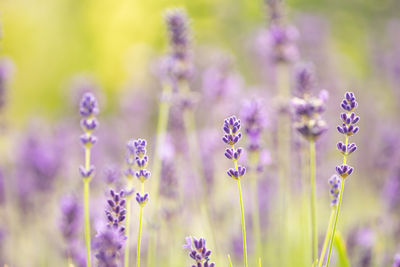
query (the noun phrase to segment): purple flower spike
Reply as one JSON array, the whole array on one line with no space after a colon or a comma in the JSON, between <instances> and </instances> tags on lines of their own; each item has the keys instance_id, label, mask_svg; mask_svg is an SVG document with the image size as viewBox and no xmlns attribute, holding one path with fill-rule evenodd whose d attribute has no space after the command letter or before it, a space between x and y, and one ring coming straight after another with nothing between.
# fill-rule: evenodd
<instances>
[{"instance_id":1,"label":"purple flower spike","mask_svg":"<svg viewBox=\"0 0 400 267\"><path fill-rule=\"evenodd\" d=\"M337 205L339 195L340 191L341 180L340 179L337 175L333 175L329 180L330 189L331 199L332 199L331 204L332 207L336 207Z\"/></svg>"},{"instance_id":2,"label":"purple flower spike","mask_svg":"<svg viewBox=\"0 0 400 267\"><path fill-rule=\"evenodd\" d=\"M231 148L227 148L225 152L225 157L235 162L236 169L231 168L227 172L228 176L236 180L240 179L245 173L246 169L243 167L236 164L244 150L241 148L234 149L234 146L239 140L241 138L241 134L239 131L241 127L241 121L234 116L233 116L224 120L223 130L225 134L222 139L225 143L231 146Z\"/></svg>"},{"instance_id":3,"label":"purple flower spike","mask_svg":"<svg viewBox=\"0 0 400 267\"><path fill-rule=\"evenodd\" d=\"M119 266L121 253L125 243L126 237L113 227L108 227L96 235L94 244L94 248L99 252L95 255L98 261L98 265L96 266L103 267L115 267Z\"/></svg>"},{"instance_id":4,"label":"purple flower spike","mask_svg":"<svg viewBox=\"0 0 400 267\"><path fill-rule=\"evenodd\" d=\"M312 63L304 63L297 66L295 72L295 79L296 89L299 94L300 92L300 95L309 94L312 89L313 89L315 82L314 67Z\"/></svg>"},{"instance_id":5,"label":"purple flower spike","mask_svg":"<svg viewBox=\"0 0 400 267\"><path fill-rule=\"evenodd\" d=\"M255 100L257 99L253 99L245 103L242 109L241 115L243 119L244 131L248 139L248 144L247 149L251 152L255 152L259 151L261 147L260 142L261 144L261 135L266 123L261 101Z\"/></svg>"},{"instance_id":6,"label":"purple flower spike","mask_svg":"<svg viewBox=\"0 0 400 267\"><path fill-rule=\"evenodd\" d=\"M312 96L310 91L314 86L314 80L312 70L308 65L299 67L296 74L296 84L300 97L292 98L291 105L295 122L294 126L299 133L309 140L315 140L328 129L326 123L322 118L321 115L325 110L325 103L327 99L327 94L324 90L320 92L319 97Z\"/></svg>"},{"instance_id":7,"label":"purple flower spike","mask_svg":"<svg viewBox=\"0 0 400 267\"><path fill-rule=\"evenodd\" d=\"M357 105L356 99L354 93L351 92L347 92L344 99L341 104L341 107L348 113L341 113L340 118L342 122L342 125L337 126L338 132L346 136L346 144L342 142L338 142L337 148L342 155L346 158L351 154L357 150L357 147L355 143L348 143L348 138L358 132L359 128L356 124L360 118L353 112ZM353 172L353 168L345 164L336 167L336 171L344 180L348 176Z\"/></svg>"},{"instance_id":8,"label":"purple flower spike","mask_svg":"<svg viewBox=\"0 0 400 267\"><path fill-rule=\"evenodd\" d=\"M183 247L184 249L188 249L189 251L189 257L193 259L196 263L195 265L192 265L192 267L214 267L216 263L211 263L210 261L210 257L212 252L206 248L206 240L203 238L197 239L193 237L186 237L186 243Z\"/></svg>"},{"instance_id":9,"label":"purple flower spike","mask_svg":"<svg viewBox=\"0 0 400 267\"><path fill-rule=\"evenodd\" d=\"M165 20L167 25L170 45L171 49L170 59L168 61L169 69L168 71L174 80L178 80L189 79L191 76L193 67L191 62L190 43L191 40L189 32L189 21L186 13L184 9L180 9L171 9L166 11L165 16Z\"/></svg>"},{"instance_id":10,"label":"purple flower spike","mask_svg":"<svg viewBox=\"0 0 400 267\"><path fill-rule=\"evenodd\" d=\"M124 191L119 191L121 192L117 193L113 190L110 190L110 194L111 198L107 200L108 206L107 210L105 212L108 223L108 227L111 227L115 229L122 234L124 233L125 229L123 225L123 222L125 218L126 211L125 207L126 201L124 197L125 195Z\"/></svg>"}]
</instances>

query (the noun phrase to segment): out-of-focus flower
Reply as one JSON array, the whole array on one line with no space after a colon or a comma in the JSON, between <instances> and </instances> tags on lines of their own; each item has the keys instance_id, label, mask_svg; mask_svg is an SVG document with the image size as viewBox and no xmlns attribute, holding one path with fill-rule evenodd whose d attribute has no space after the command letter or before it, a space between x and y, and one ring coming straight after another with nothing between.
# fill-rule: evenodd
<instances>
[{"instance_id":1,"label":"out-of-focus flower","mask_svg":"<svg viewBox=\"0 0 400 267\"><path fill-rule=\"evenodd\" d=\"M190 78L192 74L193 68L191 61L191 51L189 50L190 46L191 39L189 31L189 21L186 13L184 9L180 8L176 8L167 10L165 14L165 19L168 30L169 39L171 51L170 56L172 60L168 62L169 72L172 78L177 81L185 79L186 80Z\"/></svg>"},{"instance_id":2,"label":"out-of-focus flower","mask_svg":"<svg viewBox=\"0 0 400 267\"><path fill-rule=\"evenodd\" d=\"M94 247L98 252L95 255L98 261L98 265L96 266L103 267L116 267L120 266L121 254L123 248L125 243L126 238L121 232L116 229L112 227L107 227L100 231L95 238Z\"/></svg>"},{"instance_id":3,"label":"out-of-focus flower","mask_svg":"<svg viewBox=\"0 0 400 267\"><path fill-rule=\"evenodd\" d=\"M400 167L397 167L393 172L390 177L386 180L383 191L383 199L384 199L388 209L393 212L396 213L400 211Z\"/></svg>"},{"instance_id":4,"label":"out-of-focus flower","mask_svg":"<svg viewBox=\"0 0 400 267\"><path fill-rule=\"evenodd\" d=\"M230 94L234 94L241 88L242 84L242 79L240 75L232 71L232 61L228 58L223 58L213 64L204 71L202 79L202 89L206 98L210 100L218 100L222 99Z\"/></svg>"},{"instance_id":5,"label":"out-of-focus flower","mask_svg":"<svg viewBox=\"0 0 400 267\"><path fill-rule=\"evenodd\" d=\"M331 206L336 208L340 191L340 186L341 182L340 178L336 175L333 175L329 180L330 189L331 201Z\"/></svg>"},{"instance_id":6,"label":"out-of-focus flower","mask_svg":"<svg viewBox=\"0 0 400 267\"><path fill-rule=\"evenodd\" d=\"M82 208L76 198L72 196L66 196L61 199L60 205L61 213L61 217L59 227L64 239L67 246L65 249L65 257L70 259L79 267L86 267L86 259L83 246L80 242L79 236L82 224Z\"/></svg>"},{"instance_id":7,"label":"out-of-focus flower","mask_svg":"<svg viewBox=\"0 0 400 267\"><path fill-rule=\"evenodd\" d=\"M399 253L395 255L393 263L393 267L400 267L400 253Z\"/></svg>"},{"instance_id":8,"label":"out-of-focus flower","mask_svg":"<svg viewBox=\"0 0 400 267\"><path fill-rule=\"evenodd\" d=\"M248 139L248 144L247 148L249 152L258 152L261 147L260 143L261 139L261 135L264 128L266 124L266 117L262 109L262 102L255 99L252 99L244 103L241 114L241 118L243 119L244 131Z\"/></svg>"}]
</instances>

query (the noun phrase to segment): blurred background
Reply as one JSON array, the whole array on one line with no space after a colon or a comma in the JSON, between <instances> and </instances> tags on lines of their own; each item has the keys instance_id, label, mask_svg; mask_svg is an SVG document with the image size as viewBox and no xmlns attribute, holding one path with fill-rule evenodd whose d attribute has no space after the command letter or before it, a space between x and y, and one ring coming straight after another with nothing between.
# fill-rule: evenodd
<instances>
[{"instance_id":1,"label":"blurred background","mask_svg":"<svg viewBox=\"0 0 400 267\"><path fill-rule=\"evenodd\" d=\"M229 252L239 267L242 259L240 221L236 187L225 173L230 164L223 158L224 147L221 141L223 119L234 114L240 117L247 102L254 98L262 99L264 138L262 143L264 160L259 180L259 203L264 266L310 266L309 258L307 218L289 228L293 243L287 253L294 258L283 264L273 248L276 243L272 237L277 205L277 159L274 154L274 137L277 115L274 65L266 61L261 35L269 26L268 11L263 1L194 0L190 1L84 0L0 0L1 41L0 50L2 65L0 76L7 76L7 81L1 84L2 104L1 119L0 240L0 264L11 267L50 266L66 266L65 241L60 230L61 206L65 197L81 198L81 179L77 170L83 159L83 152L79 140L80 130L78 106L82 92L91 91L98 97L100 107L98 141L92 152L97 177L93 180L92 211L93 237L104 216L105 191L110 187L121 187L126 142L131 138L148 138L150 158L159 152L163 161L161 179L160 213L162 223L156 223L148 217L145 226L143 266L150 266L146 257L152 234L159 235L154 266L189 266L190 260L181 248L187 235L203 236L211 242L212 258L220 266L227 266L226 256ZM299 57L290 67L301 61L313 62L317 80L316 91L327 90L330 96L324 117L330 129L317 141L318 223L322 243L329 216L329 189L327 181L342 159L335 149L340 138L335 129L340 120L339 104L345 91L354 91L359 102L360 132L354 139L359 148L350 161L357 171L346 186L343 212L339 224L349 260L335 258L335 266L391 266L395 253L400 251L400 196L399 132L400 92L400 0L355 0L347 1L287 0L283 12L285 22L297 28ZM170 155L184 154L178 129L181 122L172 108L170 116L168 142L155 149L159 104L162 88L159 66L161 57L170 52L164 16L165 8L184 7L190 19L194 70L190 82L191 90L196 93L197 104L194 110L207 190L207 218L200 211L190 171L183 158L177 159L169 170ZM305 161L301 153L304 142L293 130L294 158L288 194L300 199L289 211L294 222L306 217L309 211L303 202L303 195L297 192L296 179L301 179L300 164ZM232 85L217 95L210 91L209 74L225 67L226 61ZM251 203L251 187L244 182L246 202ZM252 232L252 207L248 207L248 231ZM295 96L293 74L289 74L290 85ZM256 238L250 234L249 244ZM249 249L252 253L256 250L251 244ZM136 234L136 221L132 231Z\"/></svg>"}]
</instances>

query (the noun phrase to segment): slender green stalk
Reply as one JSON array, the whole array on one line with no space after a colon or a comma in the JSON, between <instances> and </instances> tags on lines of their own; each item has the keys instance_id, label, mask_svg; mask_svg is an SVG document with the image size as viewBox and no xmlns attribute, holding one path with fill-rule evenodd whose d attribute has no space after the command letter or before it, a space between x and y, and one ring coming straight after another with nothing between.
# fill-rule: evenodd
<instances>
[{"instance_id":1,"label":"slender green stalk","mask_svg":"<svg viewBox=\"0 0 400 267\"><path fill-rule=\"evenodd\" d=\"M139 224L138 238L137 249L137 267L141 266L140 265L140 256L141 240L142 224L143 212L143 208L141 205L140 209Z\"/></svg>"},{"instance_id":2,"label":"slender green stalk","mask_svg":"<svg viewBox=\"0 0 400 267\"><path fill-rule=\"evenodd\" d=\"M138 235L137 250L137 267L140 267L140 258L141 240L142 227L143 213L143 205L140 205L139 225ZM141 188L142 196L144 193L144 182L141 182Z\"/></svg>"},{"instance_id":3,"label":"slender green stalk","mask_svg":"<svg viewBox=\"0 0 400 267\"><path fill-rule=\"evenodd\" d=\"M243 245L244 259L244 266L246 267L248 266L247 259L247 247L246 236L245 219L244 208L243 203L241 186L240 179L237 179L238 188L239 192L240 204L241 213L242 227Z\"/></svg>"},{"instance_id":4,"label":"slender green stalk","mask_svg":"<svg viewBox=\"0 0 400 267\"><path fill-rule=\"evenodd\" d=\"M261 258L259 258L259 267L263 266L261 264Z\"/></svg>"},{"instance_id":5,"label":"slender green stalk","mask_svg":"<svg viewBox=\"0 0 400 267\"><path fill-rule=\"evenodd\" d=\"M87 256L87 267L91 267L91 250L90 219L89 203L90 197L90 178L85 178L84 180L83 178L84 186L84 223L85 241ZM85 169L89 171L90 165L90 148L86 147L85 150Z\"/></svg>"},{"instance_id":6,"label":"slender green stalk","mask_svg":"<svg viewBox=\"0 0 400 267\"><path fill-rule=\"evenodd\" d=\"M228 255L229 266L232 267L233 267L231 259L229 254Z\"/></svg>"},{"instance_id":7,"label":"slender green stalk","mask_svg":"<svg viewBox=\"0 0 400 267\"><path fill-rule=\"evenodd\" d=\"M313 258L313 267L314 265L315 267L318 262L318 237L316 209L316 165L315 161L316 157L315 148L315 143L314 139L309 141L310 149L310 167L311 189L311 214L312 236Z\"/></svg>"},{"instance_id":8,"label":"slender green stalk","mask_svg":"<svg viewBox=\"0 0 400 267\"><path fill-rule=\"evenodd\" d=\"M339 194L337 210L336 211L334 224L332 232L332 236L331 236L329 249L326 267L328 267L330 262L331 255L335 234L338 218L340 213L340 209L342 201L343 195L345 179L341 178L341 189ZM344 164L348 163L347 162L347 154L344 154L343 163ZM345 145L347 148L349 140L349 136L347 135L346 136Z\"/></svg>"},{"instance_id":9,"label":"slender green stalk","mask_svg":"<svg viewBox=\"0 0 400 267\"><path fill-rule=\"evenodd\" d=\"M89 207L89 202L90 194L89 185L89 181L85 180L84 181L84 222L85 236L85 240L87 256L87 266L90 267L91 265L91 250L90 231L90 226Z\"/></svg>"},{"instance_id":10,"label":"slender green stalk","mask_svg":"<svg viewBox=\"0 0 400 267\"><path fill-rule=\"evenodd\" d=\"M125 233L127 238L125 242L124 264L125 267L127 267L129 266L129 257L130 245L129 247L130 227L131 209L132 209L131 205L132 199L132 194L131 194L126 197L126 218ZM133 179L131 176L128 181L128 190L131 190L132 188Z\"/></svg>"},{"instance_id":11,"label":"slender green stalk","mask_svg":"<svg viewBox=\"0 0 400 267\"><path fill-rule=\"evenodd\" d=\"M246 267L248 266L247 255L247 246L246 235L245 218L243 202L242 191L241 187L240 178L238 178L237 181L239 194L240 206L241 213L242 231L243 246L244 262L244 266ZM237 160L234 160L235 171L236 169L238 172L238 167ZM235 153L235 148L233 144L232 147L233 153Z\"/></svg>"},{"instance_id":12,"label":"slender green stalk","mask_svg":"<svg viewBox=\"0 0 400 267\"><path fill-rule=\"evenodd\" d=\"M330 217L326 234L322 250L320 255L318 267L322 267L324 257L325 257L327 247L330 239L332 227L333 221L335 217L336 209L333 209L331 213Z\"/></svg>"}]
</instances>

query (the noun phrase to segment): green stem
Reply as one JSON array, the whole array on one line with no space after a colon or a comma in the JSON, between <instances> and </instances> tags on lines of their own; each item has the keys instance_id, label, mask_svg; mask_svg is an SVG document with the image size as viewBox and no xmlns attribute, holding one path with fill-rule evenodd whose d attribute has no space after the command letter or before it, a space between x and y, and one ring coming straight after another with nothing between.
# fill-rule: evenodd
<instances>
[{"instance_id":1,"label":"green stem","mask_svg":"<svg viewBox=\"0 0 400 267\"><path fill-rule=\"evenodd\" d=\"M140 205L139 225L138 235L137 250L137 267L140 267L140 257L141 239L142 228L143 212L143 205ZM141 192L143 196L144 194L144 182L141 182Z\"/></svg>"},{"instance_id":2,"label":"green stem","mask_svg":"<svg viewBox=\"0 0 400 267\"><path fill-rule=\"evenodd\" d=\"M259 267L263 266L261 264L261 258L259 258Z\"/></svg>"},{"instance_id":3,"label":"green stem","mask_svg":"<svg viewBox=\"0 0 400 267\"><path fill-rule=\"evenodd\" d=\"M247 246L246 237L245 218L244 209L242 195L242 193L240 179L241 178L237 179L239 193L240 203L241 214L242 228L243 245L244 261L244 266L246 267L248 266L247 259Z\"/></svg>"},{"instance_id":4,"label":"green stem","mask_svg":"<svg viewBox=\"0 0 400 267\"><path fill-rule=\"evenodd\" d=\"M87 256L87 267L91 267L91 246L90 227L89 207L90 190L89 187L89 180L84 180L84 222L85 236L85 240Z\"/></svg>"},{"instance_id":5,"label":"green stem","mask_svg":"<svg viewBox=\"0 0 400 267\"><path fill-rule=\"evenodd\" d=\"M315 146L315 142L314 140L310 140L309 145L310 143L310 167L311 189L311 217L312 233L313 255L313 266L317 266L316 265L318 261L318 232L317 228L316 203L316 165L315 161L316 157Z\"/></svg>"},{"instance_id":6,"label":"green stem","mask_svg":"<svg viewBox=\"0 0 400 267\"><path fill-rule=\"evenodd\" d=\"M87 267L91 267L91 250L90 219L89 203L90 197L90 177L83 179L84 185L84 223L85 241L87 256ZM85 169L89 171L90 165L90 159L91 157L90 148L86 147L85 150Z\"/></svg>"},{"instance_id":7,"label":"green stem","mask_svg":"<svg viewBox=\"0 0 400 267\"><path fill-rule=\"evenodd\" d=\"M229 266L232 267L233 267L231 259L229 254L228 255Z\"/></svg>"},{"instance_id":8,"label":"green stem","mask_svg":"<svg viewBox=\"0 0 400 267\"><path fill-rule=\"evenodd\" d=\"M142 224L143 212L143 208L141 205L140 209L139 224L138 238L137 247L137 267L140 267L140 256L141 240Z\"/></svg>"},{"instance_id":9,"label":"green stem","mask_svg":"<svg viewBox=\"0 0 400 267\"><path fill-rule=\"evenodd\" d=\"M126 199L126 216L125 233L127 238L125 242L125 247L124 262L124 266L127 267L129 266L129 258L130 244L129 246L130 229L131 209L132 209L131 205L132 201L132 195L128 195ZM131 190L132 188L133 179L131 176L128 181L128 187L127 185L128 190Z\"/></svg>"},{"instance_id":10,"label":"green stem","mask_svg":"<svg viewBox=\"0 0 400 267\"><path fill-rule=\"evenodd\" d=\"M237 181L239 194L240 204L241 215L242 229L243 248L244 260L244 266L246 267L248 266L247 259L247 246L246 235L245 218L243 201L241 185L240 181L240 177L238 177ZM234 160L234 166L236 171L238 171L238 167L237 160ZM232 145L232 149L233 153L235 153L235 149L234 145Z\"/></svg>"},{"instance_id":11,"label":"green stem","mask_svg":"<svg viewBox=\"0 0 400 267\"><path fill-rule=\"evenodd\" d=\"M335 235L336 227L338 219L340 212L341 202L342 204L343 193L345 180L342 177L341 180L341 189L339 193L338 204L336 212L334 224L331 237L328 255L326 267L328 267L330 262L330 260L333 244L334 239ZM343 163L344 164L348 163L347 162L347 154L344 154ZM345 145L347 148L349 140L349 136L347 135L346 136Z\"/></svg>"},{"instance_id":12,"label":"green stem","mask_svg":"<svg viewBox=\"0 0 400 267\"><path fill-rule=\"evenodd\" d=\"M323 246L319 260L319 264L318 267L322 267L324 257L325 257L326 250L330 239L331 233L332 224L335 217L335 209L333 209L331 213L330 217L326 234Z\"/></svg>"},{"instance_id":13,"label":"green stem","mask_svg":"<svg viewBox=\"0 0 400 267\"><path fill-rule=\"evenodd\" d=\"M326 266L327 267L329 266L331 255L336 228L340 210L341 205L342 201L344 186L344 180L345 179L341 178L341 189L339 194L338 205L335 216L334 224L330 241L328 256Z\"/></svg>"}]
</instances>

